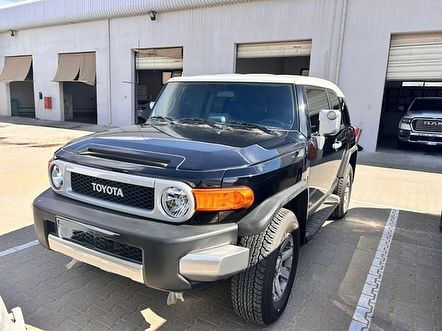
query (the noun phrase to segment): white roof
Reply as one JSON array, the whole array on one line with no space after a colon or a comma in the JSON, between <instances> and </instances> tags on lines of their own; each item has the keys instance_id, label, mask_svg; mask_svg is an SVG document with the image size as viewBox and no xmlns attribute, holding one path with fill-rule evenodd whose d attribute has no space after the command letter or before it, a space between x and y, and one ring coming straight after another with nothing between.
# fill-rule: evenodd
<instances>
[{"instance_id":1,"label":"white roof","mask_svg":"<svg viewBox=\"0 0 442 331\"><path fill-rule=\"evenodd\" d=\"M332 90L340 97L345 98L343 93L333 82L319 78L305 76L291 75L254 74L218 74L214 75L187 76L171 78L168 82L175 82L179 81L188 82L248 82L271 83L282 83L300 85L304 85L315 86Z\"/></svg>"}]
</instances>

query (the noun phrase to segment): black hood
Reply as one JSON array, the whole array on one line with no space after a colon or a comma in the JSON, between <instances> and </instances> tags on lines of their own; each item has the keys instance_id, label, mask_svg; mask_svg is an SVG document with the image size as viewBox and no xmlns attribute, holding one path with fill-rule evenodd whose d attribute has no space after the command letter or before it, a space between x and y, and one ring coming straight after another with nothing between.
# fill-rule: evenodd
<instances>
[{"instance_id":1,"label":"black hood","mask_svg":"<svg viewBox=\"0 0 442 331\"><path fill-rule=\"evenodd\" d=\"M214 128L207 125L183 124L161 124L152 125L130 126L118 128L77 139L65 145L58 154L75 154L77 162L81 157L81 163L88 163L86 159L109 159L113 161L121 161L125 163L188 171L214 171L242 167L259 163L275 158L283 153L290 144L293 151L293 143L301 143L300 133L283 131L267 133L259 129L241 128Z\"/></svg>"}]
</instances>

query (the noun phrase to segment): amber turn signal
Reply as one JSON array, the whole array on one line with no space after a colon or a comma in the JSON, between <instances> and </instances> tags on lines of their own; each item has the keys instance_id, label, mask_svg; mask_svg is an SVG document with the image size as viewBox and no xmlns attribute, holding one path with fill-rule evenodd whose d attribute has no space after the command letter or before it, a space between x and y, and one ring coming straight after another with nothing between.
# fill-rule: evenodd
<instances>
[{"instance_id":1,"label":"amber turn signal","mask_svg":"<svg viewBox=\"0 0 442 331\"><path fill-rule=\"evenodd\" d=\"M254 194L251 188L245 186L216 189L193 189L192 191L195 198L196 206L196 211L218 211L235 210L249 207L253 204L254 198Z\"/></svg>"}]
</instances>

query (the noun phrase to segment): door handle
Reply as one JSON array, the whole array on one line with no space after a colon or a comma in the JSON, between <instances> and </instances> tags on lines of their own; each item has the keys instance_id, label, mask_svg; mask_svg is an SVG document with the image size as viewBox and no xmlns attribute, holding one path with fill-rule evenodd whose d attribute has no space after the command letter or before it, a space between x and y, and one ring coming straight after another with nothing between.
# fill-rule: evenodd
<instances>
[{"instance_id":1,"label":"door handle","mask_svg":"<svg viewBox=\"0 0 442 331\"><path fill-rule=\"evenodd\" d=\"M333 143L332 148L336 150L337 150L342 147L342 142L340 141L335 141L337 142Z\"/></svg>"}]
</instances>

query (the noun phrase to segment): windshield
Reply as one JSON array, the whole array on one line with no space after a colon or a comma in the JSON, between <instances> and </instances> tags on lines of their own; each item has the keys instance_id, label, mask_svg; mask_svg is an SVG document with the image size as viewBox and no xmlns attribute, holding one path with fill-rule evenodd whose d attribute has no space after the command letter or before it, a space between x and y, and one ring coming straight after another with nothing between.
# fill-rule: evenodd
<instances>
[{"instance_id":1,"label":"windshield","mask_svg":"<svg viewBox=\"0 0 442 331\"><path fill-rule=\"evenodd\" d=\"M195 119L209 122L225 124L251 124L268 127L287 129L293 128L295 116L293 88L290 84L243 83L173 82L166 85L154 107L151 117L161 117L173 120Z\"/></svg>"},{"instance_id":2,"label":"windshield","mask_svg":"<svg viewBox=\"0 0 442 331\"><path fill-rule=\"evenodd\" d=\"M437 111L441 111L442 113L442 98L416 98L411 105L409 110L412 111L422 111L426 110Z\"/></svg>"}]
</instances>

